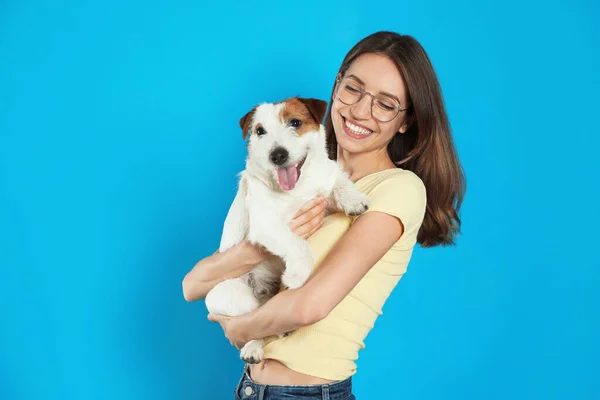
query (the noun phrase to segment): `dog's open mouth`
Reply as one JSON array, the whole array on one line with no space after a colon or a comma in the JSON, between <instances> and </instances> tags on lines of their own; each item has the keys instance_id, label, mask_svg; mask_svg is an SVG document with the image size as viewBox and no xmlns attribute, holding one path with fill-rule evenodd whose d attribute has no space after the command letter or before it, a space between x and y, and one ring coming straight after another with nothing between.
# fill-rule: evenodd
<instances>
[{"instance_id":1,"label":"dog's open mouth","mask_svg":"<svg viewBox=\"0 0 600 400\"><path fill-rule=\"evenodd\" d=\"M301 173L301 169L306 159L305 156L298 164L280 168L279 167L277 171L278 179L280 186L284 191L288 191L294 189L297 183Z\"/></svg>"}]
</instances>

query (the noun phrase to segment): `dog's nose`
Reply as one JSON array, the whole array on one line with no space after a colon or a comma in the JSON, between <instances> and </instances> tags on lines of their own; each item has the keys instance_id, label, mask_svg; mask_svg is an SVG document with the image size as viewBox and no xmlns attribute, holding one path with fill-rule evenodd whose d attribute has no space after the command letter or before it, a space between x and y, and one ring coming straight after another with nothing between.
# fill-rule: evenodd
<instances>
[{"instance_id":1,"label":"dog's nose","mask_svg":"<svg viewBox=\"0 0 600 400\"><path fill-rule=\"evenodd\" d=\"M270 155L270 160L276 165L280 166L284 164L288 159L289 154L287 150L286 149L282 147L278 147L273 150Z\"/></svg>"}]
</instances>

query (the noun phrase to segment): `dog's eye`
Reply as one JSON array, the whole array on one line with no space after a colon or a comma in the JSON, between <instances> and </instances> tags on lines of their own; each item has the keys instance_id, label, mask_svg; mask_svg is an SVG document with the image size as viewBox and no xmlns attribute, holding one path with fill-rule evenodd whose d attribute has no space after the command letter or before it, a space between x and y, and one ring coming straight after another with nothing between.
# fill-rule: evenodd
<instances>
[{"instance_id":1,"label":"dog's eye","mask_svg":"<svg viewBox=\"0 0 600 400\"><path fill-rule=\"evenodd\" d=\"M302 126L302 121L301 121L297 119L292 119L290 122L290 126L292 126L294 128L298 128Z\"/></svg>"},{"instance_id":2,"label":"dog's eye","mask_svg":"<svg viewBox=\"0 0 600 400\"><path fill-rule=\"evenodd\" d=\"M262 136L262 135L266 134L266 132L264 128L263 127L259 127L256 131L256 133L258 136Z\"/></svg>"}]
</instances>

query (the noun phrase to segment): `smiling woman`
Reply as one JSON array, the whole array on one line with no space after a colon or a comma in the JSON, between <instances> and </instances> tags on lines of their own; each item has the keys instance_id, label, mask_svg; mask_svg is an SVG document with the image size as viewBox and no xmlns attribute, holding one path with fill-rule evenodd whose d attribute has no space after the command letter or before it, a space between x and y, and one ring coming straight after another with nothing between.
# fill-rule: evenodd
<instances>
[{"instance_id":1,"label":"smiling woman","mask_svg":"<svg viewBox=\"0 0 600 400\"><path fill-rule=\"evenodd\" d=\"M452 244L460 226L459 212L465 192L465 178L454 144L440 86L433 67L423 47L413 37L389 32L379 32L362 40L347 54L338 72L332 95L332 105L325 119L329 156L345 166L348 157L369 163L370 155L378 154L383 162L391 162L393 166L412 171L421 179L427 190L428 196L427 203L428 209L417 241L424 247Z\"/></svg>"},{"instance_id":2,"label":"smiling woman","mask_svg":"<svg viewBox=\"0 0 600 400\"><path fill-rule=\"evenodd\" d=\"M458 213L465 190L464 176L454 148L437 78L424 50L414 38L390 32L379 32L363 39L347 54L334 81L330 107L324 121L329 159L336 160L350 177L356 189L369 196L371 203L367 211L358 216L335 213L324 218L323 225L306 236L315 258L315 266L309 279L303 286L280 292L259 308L242 316L231 318L220 315L209 315L210 320L220 322L231 343L239 347L252 340L264 337L264 361L246 368L235 391L237 398L251 399L258 393L261 399L302 398L326 398L353 399L351 380L356 371L356 361L364 340L374 325L388 297L406 271L417 242L425 247L453 244L460 225ZM321 224L321 206L310 202L297 217L310 225ZM235 268L235 260L221 263L224 272ZM290 332L285 338L275 335Z\"/></svg>"}]
</instances>

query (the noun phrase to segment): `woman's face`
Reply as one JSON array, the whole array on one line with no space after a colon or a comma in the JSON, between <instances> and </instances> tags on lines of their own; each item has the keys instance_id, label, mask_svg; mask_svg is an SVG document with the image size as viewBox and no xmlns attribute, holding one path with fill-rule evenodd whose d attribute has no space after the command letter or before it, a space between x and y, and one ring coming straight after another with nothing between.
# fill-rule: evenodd
<instances>
[{"instance_id":1,"label":"woman's face","mask_svg":"<svg viewBox=\"0 0 600 400\"><path fill-rule=\"evenodd\" d=\"M345 80L338 82L331 109L332 120L338 145L348 153L364 153L385 148L397 132L404 133L409 127L406 111L400 111L391 121L382 122L373 117L373 112L380 120L382 114L394 115L395 111L390 114L391 106L398 106L402 109L407 108L406 88L402 77L395 64L385 56L377 54L368 53L360 56L354 61L344 75ZM346 104L340 100L342 91L346 89L346 96L356 93L358 87L376 96L379 94L387 96L382 99L393 99L380 104L376 99L371 110L372 97L366 94L357 102L351 105ZM350 83L349 87L342 82Z\"/></svg>"}]
</instances>

